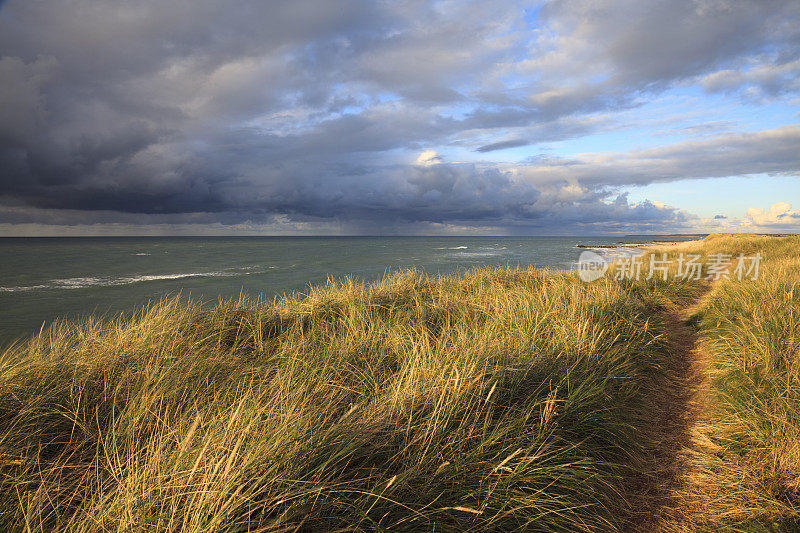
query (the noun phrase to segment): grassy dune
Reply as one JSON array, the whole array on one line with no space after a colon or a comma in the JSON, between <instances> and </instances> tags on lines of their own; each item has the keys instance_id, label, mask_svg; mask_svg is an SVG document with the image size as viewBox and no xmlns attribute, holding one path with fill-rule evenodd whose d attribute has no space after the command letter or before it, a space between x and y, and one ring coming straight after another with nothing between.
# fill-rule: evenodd
<instances>
[{"instance_id":1,"label":"grassy dune","mask_svg":"<svg viewBox=\"0 0 800 533\"><path fill-rule=\"evenodd\" d=\"M757 281L721 280L695 318L710 357L711 369L711 411L707 432L713 442L710 452L701 458L700 467L716 479L713 505L719 518L712 522L726 530L743 531L800 531L800 237L769 238L765 237L714 236L702 245L706 253L760 253L765 256Z\"/></svg>"},{"instance_id":2,"label":"grassy dune","mask_svg":"<svg viewBox=\"0 0 800 533\"><path fill-rule=\"evenodd\" d=\"M663 496L652 491L653 390L670 378L674 350L665 311L689 304L704 291L704 281L617 281L610 277L586 285L573 274L497 268L437 279L409 272L369 285L344 280L275 302L241 299L207 307L170 299L126 319L58 325L10 348L0 356L0 530L25 531L337 531L599 531L634 530ZM704 520L712 528L793 520L798 508L798 298L798 239L713 237L695 246L732 253L758 249L766 256L761 281L719 283L695 320L714 353L714 413L708 433L717 448L696 458L697 468L715 479L745 479L740 489L714 492L714 513Z\"/></svg>"}]
</instances>

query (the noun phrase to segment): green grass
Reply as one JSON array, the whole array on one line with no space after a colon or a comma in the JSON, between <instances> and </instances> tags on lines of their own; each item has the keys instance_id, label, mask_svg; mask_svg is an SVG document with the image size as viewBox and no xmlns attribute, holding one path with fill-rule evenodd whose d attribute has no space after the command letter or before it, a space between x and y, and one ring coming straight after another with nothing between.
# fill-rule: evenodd
<instances>
[{"instance_id":1,"label":"green grass","mask_svg":"<svg viewBox=\"0 0 800 533\"><path fill-rule=\"evenodd\" d=\"M601 280L587 285L572 274L498 268L434 279L411 271L368 285L344 279L276 302L241 299L207 307L168 299L126 319L62 323L6 350L0 357L0 530L21 531L610 531L635 528L641 512L641 484L652 455L645 427L652 424L647 404L656 384L669 377L671 356L664 310L689 302L700 293L702 282ZM714 438L744 448L743 462L774 466L774 479L796 474L796 445L797 329L772 311L791 308L797 319L797 297L778 299L784 287L774 274L781 267L770 259L762 284L720 286L699 323L719 354L719 411L726 424ZM760 340L775 349L746 366L765 364L758 391L732 374L743 364L736 354ZM744 322L752 297L760 303L763 332ZM779 511L764 517L783 520L792 507L784 501ZM750 409L750 393L763 400L766 411ZM791 428L794 448L774 436ZM728 245L711 239L702 246Z\"/></svg>"}]
</instances>

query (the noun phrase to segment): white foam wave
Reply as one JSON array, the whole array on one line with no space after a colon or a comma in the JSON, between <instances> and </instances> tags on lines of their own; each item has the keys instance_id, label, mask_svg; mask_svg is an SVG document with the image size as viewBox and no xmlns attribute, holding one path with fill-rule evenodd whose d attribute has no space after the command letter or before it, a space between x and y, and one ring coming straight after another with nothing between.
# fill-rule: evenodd
<instances>
[{"instance_id":1,"label":"white foam wave","mask_svg":"<svg viewBox=\"0 0 800 533\"><path fill-rule=\"evenodd\" d=\"M0 287L0 292L19 292L35 290L44 289L51 287L48 285L36 285L34 286L30 286L8 287Z\"/></svg>"},{"instance_id":2,"label":"white foam wave","mask_svg":"<svg viewBox=\"0 0 800 533\"><path fill-rule=\"evenodd\" d=\"M217 277L230 277L258 273L264 271L251 268L246 269L231 269L220 271L159 274L140 275L123 277L81 277L58 279L51 280L46 284L27 286L0 287L0 292L23 292L35 290L60 289L78 289L90 287L104 287L125 285L150 281L173 280L192 278Z\"/></svg>"},{"instance_id":3,"label":"white foam wave","mask_svg":"<svg viewBox=\"0 0 800 533\"><path fill-rule=\"evenodd\" d=\"M455 258L472 258L491 257L501 255L504 253L500 250L491 250L487 251L461 252L450 255Z\"/></svg>"}]
</instances>

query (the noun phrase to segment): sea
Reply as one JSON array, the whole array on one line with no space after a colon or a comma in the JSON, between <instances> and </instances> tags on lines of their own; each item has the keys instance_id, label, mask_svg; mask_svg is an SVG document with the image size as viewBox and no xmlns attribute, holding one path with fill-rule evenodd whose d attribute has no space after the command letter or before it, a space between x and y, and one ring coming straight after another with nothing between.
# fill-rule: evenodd
<instances>
[{"instance_id":1,"label":"sea","mask_svg":"<svg viewBox=\"0 0 800 533\"><path fill-rule=\"evenodd\" d=\"M580 237L150 237L0 238L0 345L5 345L36 332L56 319L76 320L91 315L110 317L129 312L165 297L176 296L212 303L241 295L272 297L306 291L310 286L349 276L368 283L389 274L411 268L433 276L463 272L478 267L507 265L512 266L569 269L577 262L582 247L595 248L607 254L613 248L660 239L683 240L698 238L692 235L668 236Z\"/></svg>"}]
</instances>

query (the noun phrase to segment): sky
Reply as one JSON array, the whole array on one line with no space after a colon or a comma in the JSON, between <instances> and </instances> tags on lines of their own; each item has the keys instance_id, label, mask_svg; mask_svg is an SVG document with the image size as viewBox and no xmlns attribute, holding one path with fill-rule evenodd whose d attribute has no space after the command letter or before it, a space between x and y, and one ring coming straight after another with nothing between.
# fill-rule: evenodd
<instances>
[{"instance_id":1,"label":"sky","mask_svg":"<svg viewBox=\"0 0 800 533\"><path fill-rule=\"evenodd\" d=\"M0 3L0 236L74 235L593 235L734 232L800 233L800 3L795 0L613 0L491 1L243 0L220 2L204 0L10 0Z\"/></svg>"}]
</instances>

